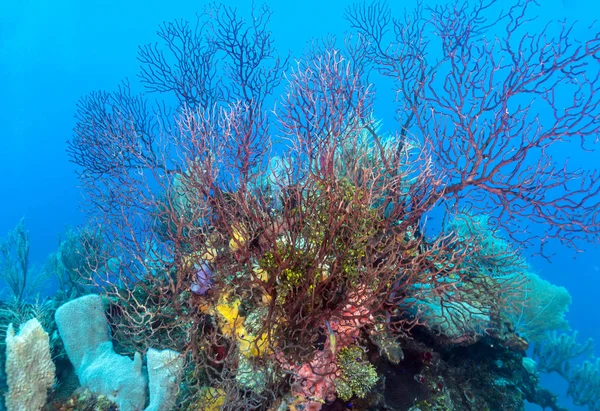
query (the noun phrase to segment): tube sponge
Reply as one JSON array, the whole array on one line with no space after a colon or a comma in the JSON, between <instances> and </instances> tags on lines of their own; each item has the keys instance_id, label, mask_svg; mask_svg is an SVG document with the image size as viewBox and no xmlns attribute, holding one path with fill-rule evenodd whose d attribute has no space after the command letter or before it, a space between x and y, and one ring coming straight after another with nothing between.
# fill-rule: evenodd
<instances>
[{"instance_id":1,"label":"tube sponge","mask_svg":"<svg viewBox=\"0 0 600 411\"><path fill-rule=\"evenodd\" d=\"M34 318L22 325L18 334L15 335L12 323L8 327L6 339L6 371L9 390L5 397L7 411L40 411L46 403L48 389L54 384L55 376L55 366L51 358L48 335L43 329L38 320Z\"/></svg>"}]
</instances>

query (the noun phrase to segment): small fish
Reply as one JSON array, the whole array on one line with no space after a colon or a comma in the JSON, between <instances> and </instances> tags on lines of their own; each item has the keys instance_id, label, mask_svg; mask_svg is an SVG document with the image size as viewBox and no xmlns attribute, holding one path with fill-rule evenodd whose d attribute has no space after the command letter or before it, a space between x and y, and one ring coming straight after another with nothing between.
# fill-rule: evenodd
<instances>
[{"instance_id":1,"label":"small fish","mask_svg":"<svg viewBox=\"0 0 600 411\"><path fill-rule=\"evenodd\" d=\"M325 321L325 322L329 335L330 349L333 355L335 355L337 350L336 349L336 338L333 330L328 320Z\"/></svg>"}]
</instances>

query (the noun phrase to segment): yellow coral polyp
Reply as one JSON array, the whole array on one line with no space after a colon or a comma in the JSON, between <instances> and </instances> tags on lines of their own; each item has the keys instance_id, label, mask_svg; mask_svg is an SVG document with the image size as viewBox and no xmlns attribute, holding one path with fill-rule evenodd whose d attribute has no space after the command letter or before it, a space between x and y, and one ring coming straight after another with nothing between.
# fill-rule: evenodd
<instances>
[{"instance_id":1,"label":"yellow coral polyp","mask_svg":"<svg viewBox=\"0 0 600 411\"><path fill-rule=\"evenodd\" d=\"M283 278L289 285L294 287L295 286L299 285L303 277L303 273L301 271L289 268L287 268L283 270L281 274Z\"/></svg>"},{"instance_id":2,"label":"yellow coral polyp","mask_svg":"<svg viewBox=\"0 0 600 411\"><path fill-rule=\"evenodd\" d=\"M261 300L264 305L268 305L270 304L272 300L272 296L269 294L266 293L266 292L261 296Z\"/></svg>"},{"instance_id":3,"label":"yellow coral polyp","mask_svg":"<svg viewBox=\"0 0 600 411\"><path fill-rule=\"evenodd\" d=\"M254 278L266 283L269 281L269 275L267 271L259 266L253 267ZM269 305L272 299L271 295L263 288L261 286L262 293L261 300L264 305Z\"/></svg>"},{"instance_id":4,"label":"yellow coral polyp","mask_svg":"<svg viewBox=\"0 0 600 411\"><path fill-rule=\"evenodd\" d=\"M183 266L187 269L192 268L196 264L200 263L204 261L209 263L215 261L217 254L217 250L212 247L208 247L204 252L200 251L196 251L189 254L183 256L181 261Z\"/></svg>"},{"instance_id":5,"label":"yellow coral polyp","mask_svg":"<svg viewBox=\"0 0 600 411\"><path fill-rule=\"evenodd\" d=\"M241 248L247 240L247 236L243 227L239 225L231 225L232 233L232 237L229 242L229 246L230 250L235 252Z\"/></svg>"},{"instance_id":6,"label":"yellow coral polyp","mask_svg":"<svg viewBox=\"0 0 600 411\"><path fill-rule=\"evenodd\" d=\"M211 247L210 246L202 256L202 259L208 262L214 262L214 259L215 261L217 255L217 251L215 248Z\"/></svg>"},{"instance_id":7,"label":"yellow coral polyp","mask_svg":"<svg viewBox=\"0 0 600 411\"><path fill-rule=\"evenodd\" d=\"M258 266L257 266L253 268L253 270L255 277L261 281L266 282L268 282L269 278L268 272L264 269Z\"/></svg>"},{"instance_id":8,"label":"yellow coral polyp","mask_svg":"<svg viewBox=\"0 0 600 411\"><path fill-rule=\"evenodd\" d=\"M187 269L193 266L198 260L199 255L196 253L192 253L187 255L182 256L181 262L183 267Z\"/></svg>"}]
</instances>

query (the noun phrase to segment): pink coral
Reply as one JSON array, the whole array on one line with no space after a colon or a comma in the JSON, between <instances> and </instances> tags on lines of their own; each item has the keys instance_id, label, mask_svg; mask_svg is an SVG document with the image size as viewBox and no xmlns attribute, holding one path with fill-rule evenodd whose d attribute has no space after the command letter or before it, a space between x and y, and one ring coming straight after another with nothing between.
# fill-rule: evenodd
<instances>
[{"instance_id":1,"label":"pink coral","mask_svg":"<svg viewBox=\"0 0 600 411\"><path fill-rule=\"evenodd\" d=\"M330 317L329 322L333 335L333 341L322 350L316 351L310 361L302 364L291 364L280 351L277 356L284 369L292 372L295 376L296 380L292 387L292 395L307 400L302 403L305 410L319 410L324 402L333 402L336 398L335 378L339 377L339 369L336 360L336 356L340 349L354 344L359 336L361 328L372 325L374 320L367 303L369 294L366 290L358 290L348 295L348 302L337 315ZM322 328L328 329L324 321Z\"/></svg>"},{"instance_id":2,"label":"pink coral","mask_svg":"<svg viewBox=\"0 0 600 411\"><path fill-rule=\"evenodd\" d=\"M338 314L330 319L330 324L336 336L337 346L338 350L354 343L360 334L360 328L367 327L373 325L375 320L372 314L370 307L368 303L371 295L372 295L366 287L362 287L349 294L347 303Z\"/></svg>"},{"instance_id":3,"label":"pink coral","mask_svg":"<svg viewBox=\"0 0 600 411\"><path fill-rule=\"evenodd\" d=\"M295 380L292 386L292 394L296 397L307 400L303 403L304 409L320 409L323 402L330 402L335 400L335 387L334 382L338 369L334 354L329 350L315 351L315 353L310 361L302 364L291 364L280 351L277 355L278 359L283 368L294 374Z\"/></svg>"}]
</instances>

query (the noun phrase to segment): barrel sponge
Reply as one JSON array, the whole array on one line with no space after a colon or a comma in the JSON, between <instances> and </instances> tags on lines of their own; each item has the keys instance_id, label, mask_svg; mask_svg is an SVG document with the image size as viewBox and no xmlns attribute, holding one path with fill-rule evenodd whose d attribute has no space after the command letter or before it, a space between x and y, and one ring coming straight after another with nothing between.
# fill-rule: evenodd
<instances>
[{"instance_id":1,"label":"barrel sponge","mask_svg":"<svg viewBox=\"0 0 600 411\"><path fill-rule=\"evenodd\" d=\"M41 410L46 403L48 389L54 384L56 369L51 357L48 335L43 329L38 320L34 318L28 321L20 327L20 331L16 335L12 324L7 328L6 345L6 369L8 392L5 396L7 411L34 411Z\"/></svg>"}]
</instances>

